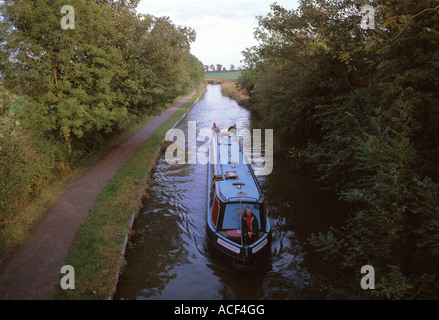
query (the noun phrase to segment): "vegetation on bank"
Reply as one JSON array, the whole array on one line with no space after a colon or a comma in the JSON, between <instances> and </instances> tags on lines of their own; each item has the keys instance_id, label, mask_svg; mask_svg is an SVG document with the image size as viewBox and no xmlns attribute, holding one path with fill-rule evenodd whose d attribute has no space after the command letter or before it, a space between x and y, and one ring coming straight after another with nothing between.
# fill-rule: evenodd
<instances>
[{"instance_id":1,"label":"vegetation on bank","mask_svg":"<svg viewBox=\"0 0 439 320\"><path fill-rule=\"evenodd\" d=\"M221 84L221 90L223 95L232 99L236 101L240 106L249 107L250 100L249 98L242 89L238 87L235 81L227 81L222 83Z\"/></svg>"},{"instance_id":2,"label":"vegetation on bank","mask_svg":"<svg viewBox=\"0 0 439 320\"><path fill-rule=\"evenodd\" d=\"M190 44L195 41L195 31L187 27L176 26L166 17L159 18L149 15L137 15L135 10L140 0L118 2L83 0L73 0L68 3L75 8L75 29L63 30L60 25L62 1L24 1L4 1L0 6L1 21L0 26L0 72L4 78L0 90L0 259L23 239L35 221L40 218L53 195L89 161L94 161L96 152L104 149L138 122L146 116L155 114L177 97L197 86L204 78L204 69L200 61L190 53ZM11 240L11 235L15 235L15 228L20 228L20 236ZM51 195L45 191L56 184ZM38 202L28 213L29 204Z\"/></svg>"},{"instance_id":3,"label":"vegetation on bank","mask_svg":"<svg viewBox=\"0 0 439 320\"><path fill-rule=\"evenodd\" d=\"M327 233L310 235L310 242L322 256L322 272L329 276L321 285L328 298L361 299L439 299L439 63L439 8L436 0L417 1L411 0L370 1L376 9L373 29L360 28L362 0L329 1L301 0L298 10L288 10L276 4L272 5L272 13L259 19L259 27L255 34L261 44L245 51L246 69L238 81L250 98L250 106L263 117L266 125L285 138L291 149L291 163L315 175L329 188L335 190L351 209L351 214L343 228L333 228ZM360 268L365 265L374 266L376 277L375 290L362 290L360 286Z\"/></svg>"},{"instance_id":4,"label":"vegetation on bank","mask_svg":"<svg viewBox=\"0 0 439 320\"><path fill-rule=\"evenodd\" d=\"M126 234L130 232L130 221L133 214L141 208L143 198L147 192L149 177L159 155L158 150L167 132L184 114L204 92L204 85L191 100L182 106L157 129L153 132L148 140L134 154L112 179L97 199L77 234L65 264L75 267L75 290L63 290L57 284L54 299L106 299L116 288L116 275L118 271L125 264L125 260L121 261L121 253Z\"/></svg>"}]
</instances>

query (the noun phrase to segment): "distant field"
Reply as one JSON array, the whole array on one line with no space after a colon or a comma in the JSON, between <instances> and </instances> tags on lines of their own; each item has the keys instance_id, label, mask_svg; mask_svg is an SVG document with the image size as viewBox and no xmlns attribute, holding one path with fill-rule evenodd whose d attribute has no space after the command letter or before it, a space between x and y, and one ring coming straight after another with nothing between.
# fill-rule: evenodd
<instances>
[{"instance_id":1,"label":"distant field","mask_svg":"<svg viewBox=\"0 0 439 320\"><path fill-rule=\"evenodd\" d=\"M236 80L241 75L241 71L236 71L232 72L220 72L206 73L205 75L205 79L215 79L232 80Z\"/></svg>"}]
</instances>

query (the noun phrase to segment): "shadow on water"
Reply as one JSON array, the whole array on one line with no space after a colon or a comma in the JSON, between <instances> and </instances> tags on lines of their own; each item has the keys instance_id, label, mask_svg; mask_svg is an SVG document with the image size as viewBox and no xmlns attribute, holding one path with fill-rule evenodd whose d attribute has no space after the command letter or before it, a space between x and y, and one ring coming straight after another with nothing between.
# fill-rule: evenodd
<instances>
[{"instance_id":1,"label":"shadow on water","mask_svg":"<svg viewBox=\"0 0 439 320\"><path fill-rule=\"evenodd\" d=\"M259 178L267 200L267 208L273 233L272 256L267 264L249 273L237 272L226 262L221 259L207 246L206 231L207 170L206 165L168 164L162 153L152 177L150 198L146 203L134 225L135 235L130 242L126 255L127 262L120 279L114 299L320 299L317 289L319 260L313 258L307 240L311 233L325 230L341 221L346 210L334 194L321 190L320 185L311 178L291 171L285 158L276 155L272 174ZM261 123L244 108L239 106L232 100L223 96L219 85L209 85L204 96L177 128L182 130L187 135L188 121L196 121L198 129L211 127L214 121L221 128L227 128L236 122L238 128L261 129Z\"/></svg>"}]
</instances>

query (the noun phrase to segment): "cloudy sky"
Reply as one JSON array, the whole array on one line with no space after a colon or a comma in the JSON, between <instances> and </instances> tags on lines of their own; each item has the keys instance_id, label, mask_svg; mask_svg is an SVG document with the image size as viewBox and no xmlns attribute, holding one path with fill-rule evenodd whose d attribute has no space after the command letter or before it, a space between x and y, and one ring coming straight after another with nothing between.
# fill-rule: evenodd
<instances>
[{"instance_id":1,"label":"cloudy sky","mask_svg":"<svg viewBox=\"0 0 439 320\"><path fill-rule=\"evenodd\" d=\"M192 53L206 65L220 63L228 69L232 63L235 67L242 65L241 61L243 58L240 51L257 44L252 32L258 26L256 16L260 15L264 16L271 11L269 5L275 2L288 9L295 9L298 5L298 0L174 0L142 0L137 10L140 13L149 13L155 16L169 16L174 24L192 27L197 33L197 40L192 46Z\"/></svg>"}]
</instances>

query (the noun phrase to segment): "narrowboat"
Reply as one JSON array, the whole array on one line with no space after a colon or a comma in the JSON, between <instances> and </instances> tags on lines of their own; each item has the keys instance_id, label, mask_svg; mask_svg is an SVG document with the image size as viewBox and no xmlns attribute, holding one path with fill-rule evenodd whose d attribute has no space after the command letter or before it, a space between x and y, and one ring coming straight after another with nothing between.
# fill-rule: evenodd
<instances>
[{"instance_id":1,"label":"narrowboat","mask_svg":"<svg viewBox=\"0 0 439 320\"><path fill-rule=\"evenodd\" d=\"M265 261L271 252L271 234L270 225L266 210L264 195L251 165L246 158L242 142L235 134L237 130L232 130L232 133L215 133L208 151L209 152L207 197L207 238L210 245L227 257L232 259L233 265L256 266L261 260ZM254 239L242 236L243 224L247 222L243 217L248 206L257 221L257 230L253 230Z\"/></svg>"}]
</instances>

